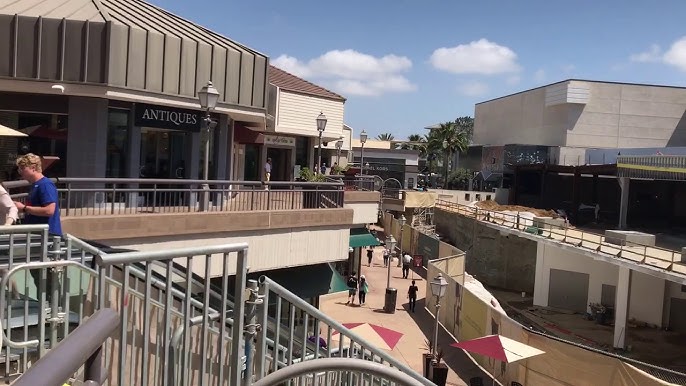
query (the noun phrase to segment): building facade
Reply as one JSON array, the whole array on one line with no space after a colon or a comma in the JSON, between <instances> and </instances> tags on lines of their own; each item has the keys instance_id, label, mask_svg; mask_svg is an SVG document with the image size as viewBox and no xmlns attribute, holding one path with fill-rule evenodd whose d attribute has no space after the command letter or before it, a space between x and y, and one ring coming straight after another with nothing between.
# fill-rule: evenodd
<instances>
[{"instance_id":1,"label":"building facade","mask_svg":"<svg viewBox=\"0 0 686 386\"><path fill-rule=\"evenodd\" d=\"M0 5L0 27L8 38L0 48L0 56L13 59L0 63L0 123L28 134L24 139L3 138L2 146L8 153L8 160L18 154L30 152L60 158L48 174L52 176L84 177L199 178L205 156L210 158L210 178L230 178L232 159L227 150L231 148L233 127L237 124L264 130L266 125L268 58L260 53L144 2L78 0L72 3L73 7L55 7L46 1L28 6L26 0ZM212 115L217 124L208 137L202 126L203 114L196 93L211 80L221 95ZM1 165L4 177L13 178L8 161ZM210 140L210 154L204 155L204 140Z\"/></svg>"}]
</instances>

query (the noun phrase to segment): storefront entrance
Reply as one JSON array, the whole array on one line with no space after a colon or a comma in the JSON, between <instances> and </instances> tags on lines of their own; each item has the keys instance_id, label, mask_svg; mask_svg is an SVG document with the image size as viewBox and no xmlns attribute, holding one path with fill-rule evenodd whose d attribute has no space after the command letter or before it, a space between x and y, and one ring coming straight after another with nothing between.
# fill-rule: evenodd
<instances>
[{"instance_id":1,"label":"storefront entrance","mask_svg":"<svg viewBox=\"0 0 686 386\"><path fill-rule=\"evenodd\" d=\"M291 163L292 151L291 149L275 148L267 148L267 157L272 159L272 168L271 181L290 181L292 169Z\"/></svg>"},{"instance_id":2,"label":"storefront entrance","mask_svg":"<svg viewBox=\"0 0 686 386\"><path fill-rule=\"evenodd\" d=\"M185 150L188 133L180 131L162 129L146 128L141 128L141 139L140 158L141 162L140 173L140 178L158 178L162 179L179 178L184 178L186 173Z\"/></svg>"}]
</instances>

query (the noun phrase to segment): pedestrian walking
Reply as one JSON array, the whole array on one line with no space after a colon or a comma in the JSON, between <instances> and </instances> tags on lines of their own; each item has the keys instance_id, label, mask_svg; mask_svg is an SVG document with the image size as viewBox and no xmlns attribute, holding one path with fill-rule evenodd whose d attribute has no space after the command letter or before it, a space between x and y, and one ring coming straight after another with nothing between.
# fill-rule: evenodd
<instances>
[{"instance_id":1,"label":"pedestrian walking","mask_svg":"<svg viewBox=\"0 0 686 386\"><path fill-rule=\"evenodd\" d=\"M347 283L348 289L348 302L345 304L354 304L355 296L357 291L358 285L358 281L356 276L356 272L352 272L348 279Z\"/></svg>"},{"instance_id":2,"label":"pedestrian walking","mask_svg":"<svg viewBox=\"0 0 686 386\"><path fill-rule=\"evenodd\" d=\"M412 280L411 284L409 287L407 296L409 300L409 310L413 312L414 314L415 310L418 288L415 284L415 280Z\"/></svg>"},{"instance_id":3,"label":"pedestrian walking","mask_svg":"<svg viewBox=\"0 0 686 386\"><path fill-rule=\"evenodd\" d=\"M360 305L364 305L366 302L366 295L369 291L369 287L365 277L366 276L362 275L360 276L359 289L359 299Z\"/></svg>"},{"instance_id":4,"label":"pedestrian walking","mask_svg":"<svg viewBox=\"0 0 686 386\"><path fill-rule=\"evenodd\" d=\"M409 274L410 266L412 259L412 257L407 253L403 254L402 267L403 278L407 279Z\"/></svg>"},{"instance_id":5,"label":"pedestrian walking","mask_svg":"<svg viewBox=\"0 0 686 386\"><path fill-rule=\"evenodd\" d=\"M373 248L369 247L367 250L367 252L368 266L371 267L371 265L373 257Z\"/></svg>"},{"instance_id":6,"label":"pedestrian walking","mask_svg":"<svg viewBox=\"0 0 686 386\"><path fill-rule=\"evenodd\" d=\"M387 266L389 263L389 251L386 249L384 249L383 253L383 257L384 267L388 267Z\"/></svg>"}]
</instances>

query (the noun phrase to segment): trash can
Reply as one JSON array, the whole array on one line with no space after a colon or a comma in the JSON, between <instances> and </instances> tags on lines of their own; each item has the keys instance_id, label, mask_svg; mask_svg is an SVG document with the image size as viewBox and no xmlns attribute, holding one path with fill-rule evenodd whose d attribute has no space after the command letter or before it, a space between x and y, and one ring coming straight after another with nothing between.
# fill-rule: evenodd
<instances>
[{"instance_id":1,"label":"trash can","mask_svg":"<svg viewBox=\"0 0 686 386\"><path fill-rule=\"evenodd\" d=\"M384 308L385 312L390 313L395 313L396 308L397 296L397 289L393 288L386 288Z\"/></svg>"}]
</instances>

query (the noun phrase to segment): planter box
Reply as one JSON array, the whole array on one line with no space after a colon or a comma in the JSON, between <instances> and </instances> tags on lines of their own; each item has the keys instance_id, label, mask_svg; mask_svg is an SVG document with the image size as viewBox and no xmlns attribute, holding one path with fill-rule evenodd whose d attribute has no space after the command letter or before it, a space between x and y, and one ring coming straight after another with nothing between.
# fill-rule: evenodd
<instances>
[{"instance_id":1,"label":"planter box","mask_svg":"<svg viewBox=\"0 0 686 386\"><path fill-rule=\"evenodd\" d=\"M609 243L623 246L629 244L635 244L645 246L655 246L655 235L639 232L633 231L611 230L607 230L605 233L605 241Z\"/></svg>"}]
</instances>

